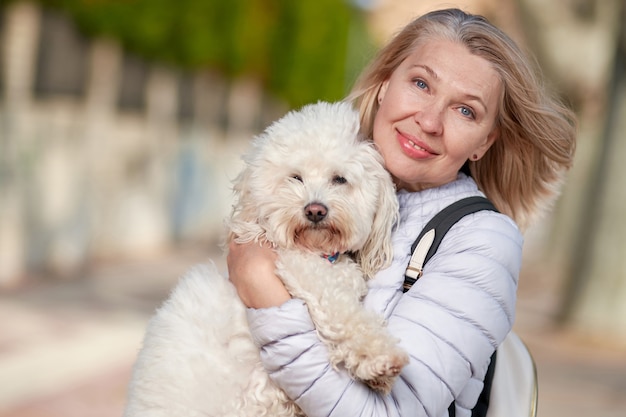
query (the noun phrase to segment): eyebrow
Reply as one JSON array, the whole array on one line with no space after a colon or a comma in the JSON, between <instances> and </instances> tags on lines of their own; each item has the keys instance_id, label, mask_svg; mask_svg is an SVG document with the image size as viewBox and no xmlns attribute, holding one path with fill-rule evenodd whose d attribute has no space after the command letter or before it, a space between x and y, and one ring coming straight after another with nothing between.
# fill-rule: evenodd
<instances>
[{"instance_id":1,"label":"eyebrow","mask_svg":"<svg viewBox=\"0 0 626 417\"><path fill-rule=\"evenodd\" d=\"M479 103L483 109L486 114L488 109L485 103L482 98L476 95L468 93L462 93L465 98L470 101L475 101ZM420 68L424 70L432 77L436 80L438 79L438 75L433 69L426 65L422 64L415 64L411 66L413 67Z\"/></svg>"},{"instance_id":2,"label":"eyebrow","mask_svg":"<svg viewBox=\"0 0 626 417\"><path fill-rule=\"evenodd\" d=\"M438 79L438 76L434 70L428 66L427 65L419 64L414 64L413 67L417 67L422 69L424 70L431 76L435 79Z\"/></svg>"}]
</instances>

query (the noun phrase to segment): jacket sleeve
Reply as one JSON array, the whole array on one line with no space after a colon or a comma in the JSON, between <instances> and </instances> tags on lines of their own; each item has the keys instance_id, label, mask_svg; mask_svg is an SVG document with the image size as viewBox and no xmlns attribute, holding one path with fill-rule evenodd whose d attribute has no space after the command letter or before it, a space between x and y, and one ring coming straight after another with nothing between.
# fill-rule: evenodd
<instances>
[{"instance_id":1,"label":"jacket sleeve","mask_svg":"<svg viewBox=\"0 0 626 417\"><path fill-rule=\"evenodd\" d=\"M342 370L333 369L329 363L326 349L317 336L305 305L300 300L292 299L279 308L249 310L248 316L253 336L261 351L261 358L272 379L301 407L308 417L327 416L396 416L404 415L440 417L446 415L449 404L455 399L462 412L472 408L482 388L482 382L492 353L510 330L513 324L518 273L521 265L522 238L515 224L507 217L496 213L480 212L465 217L450 229L433 258L427 264L423 275L409 292L401 294L402 275L397 277L397 285L376 297L387 297L392 308L388 317L388 329L410 355L410 362L403 370L389 395L384 396L353 380ZM394 262L405 262L405 258L394 258ZM398 270L404 271L405 265L395 265Z\"/></svg>"}]
</instances>

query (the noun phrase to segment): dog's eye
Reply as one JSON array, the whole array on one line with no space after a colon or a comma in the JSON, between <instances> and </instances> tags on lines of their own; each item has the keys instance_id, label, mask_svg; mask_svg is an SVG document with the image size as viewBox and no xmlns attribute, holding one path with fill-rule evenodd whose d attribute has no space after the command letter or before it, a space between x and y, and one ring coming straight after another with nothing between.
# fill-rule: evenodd
<instances>
[{"instance_id":1,"label":"dog's eye","mask_svg":"<svg viewBox=\"0 0 626 417\"><path fill-rule=\"evenodd\" d=\"M302 182L303 182L303 180L301 176L296 174L293 174L291 178L297 181Z\"/></svg>"},{"instance_id":2,"label":"dog's eye","mask_svg":"<svg viewBox=\"0 0 626 417\"><path fill-rule=\"evenodd\" d=\"M336 184L343 184L347 183L347 181L344 177L337 175L333 177L333 183Z\"/></svg>"}]
</instances>

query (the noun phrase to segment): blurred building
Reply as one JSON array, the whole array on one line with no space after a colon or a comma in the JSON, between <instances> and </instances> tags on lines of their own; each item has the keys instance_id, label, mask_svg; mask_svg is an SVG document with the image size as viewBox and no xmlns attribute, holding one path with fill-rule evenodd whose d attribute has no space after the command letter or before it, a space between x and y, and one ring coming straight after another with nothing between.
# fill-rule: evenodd
<instances>
[{"instance_id":1,"label":"blurred building","mask_svg":"<svg viewBox=\"0 0 626 417\"><path fill-rule=\"evenodd\" d=\"M238 171L239 155L249 139L271 120L284 111L284 106L271 100L254 81L247 80L227 81L210 72L191 74L147 63L126 53L112 40L83 38L64 15L42 9L30 2L14 2L0 9L0 208L0 288L15 285L34 269L70 278L89 260L111 257L136 256L161 250L180 240L210 241L217 239L221 231L223 218L230 205L230 181Z\"/></svg>"}]
</instances>

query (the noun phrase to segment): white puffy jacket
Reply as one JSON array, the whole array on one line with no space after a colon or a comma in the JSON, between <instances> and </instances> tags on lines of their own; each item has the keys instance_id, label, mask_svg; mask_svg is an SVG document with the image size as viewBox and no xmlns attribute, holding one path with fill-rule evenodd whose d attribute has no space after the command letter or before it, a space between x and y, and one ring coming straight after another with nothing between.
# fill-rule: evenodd
<instances>
[{"instance_id":1,"label":"white puffy jacket","mask_svg":"<svg viewBox=\"0 0 626 417\"><path fill-rule=\"evenodd\" d=\"M462 198L481 194L473 180L460 173L457 180L441 187L414 193L398 192L401 220L393 235L394 257L392 265L379 273L371 282L364 305L386 316L390 331L410 355L410 362L403 370L389 395L384 396L353 380L344 372L333 369L328 362L326 349L317 336L305 305L299 300L293 299L276 308L247 310L253 336L260 347L262 360L272 379L298 403L308 417L325 416L422 416L441 417L449 415L447 409L451 401L456 400L456 417L469 416L483 387L483 380L492 354L511 329L514 319L517 283L521 264L523 239L516 225L509 217L495 212L483 211L466 216L451 228L425 269L423 275L408 293L403 294L401 289L412 243L429 220L446 206Z\"/></svg>"}]
</instances>

